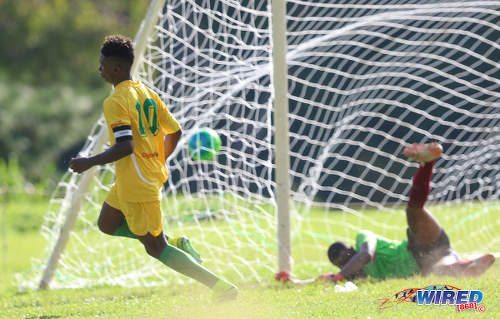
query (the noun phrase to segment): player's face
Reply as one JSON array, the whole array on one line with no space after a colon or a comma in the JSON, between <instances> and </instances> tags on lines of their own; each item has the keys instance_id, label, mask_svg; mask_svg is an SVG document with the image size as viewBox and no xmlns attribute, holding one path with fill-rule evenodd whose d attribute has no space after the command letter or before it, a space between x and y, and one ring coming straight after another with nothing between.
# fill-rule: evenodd
<instances>
[{"instance_id":1,"label":"player's face","mask_svg":"<svg viewBox=\"0 0 500 319\"><path fill-rule=\"evenodd\" d=\"M108 82L113 83L112 80L112 76L113 66L109 58L107 58L101 55L99 61L99 72L102 78Z\"/></svg>"},{"instance_id":2,"label":"player's face","mask_svg":"<svg viewBox=\"0 0 500 319\"><path fill-rule=\"evenodd\" d=\"M340 268L343 268L352 257L353 255L353 250L351 249L343 249L340 253L338 257L334 260L331 262L335 265Z\"/></svg>"}]
</instances>

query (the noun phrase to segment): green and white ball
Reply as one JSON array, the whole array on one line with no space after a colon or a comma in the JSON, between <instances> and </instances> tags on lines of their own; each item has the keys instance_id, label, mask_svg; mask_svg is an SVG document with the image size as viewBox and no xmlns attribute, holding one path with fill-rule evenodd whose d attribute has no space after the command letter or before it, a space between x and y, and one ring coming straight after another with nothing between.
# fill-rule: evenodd
<instances>
[{"instance_id":1,"label":"green and white ball","mask_svg":"<svg viewBox=\"0 0 500 319\"><path fill-rule=\"evenodd\" d=\"M212 129L208 128L201 128L194 133L188 140L188 148L189 156L194 160L203 160L208 161L216 159L217 154L220 150L221 146L221 139L217 132Z\"/></svg>"}]
</instances>

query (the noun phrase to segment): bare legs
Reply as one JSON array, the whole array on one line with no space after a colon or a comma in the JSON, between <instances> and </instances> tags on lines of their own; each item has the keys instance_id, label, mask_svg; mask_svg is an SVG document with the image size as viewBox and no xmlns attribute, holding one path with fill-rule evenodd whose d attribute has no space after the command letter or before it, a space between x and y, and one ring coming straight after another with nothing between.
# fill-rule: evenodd
<instances>
[{"instance_id":1,"label":"bare legs","mask_svg":"<svg viewBox=\"0 0 500 319\"><path fill-rule=\"evenodd\" d=\"M406 213L408 226L416 242L420 245L429 245L435 242L440 236L442 229L437 220L432 216L430 212L425 209L424 205L430 192L430 185L434 161L426 163L420 167L414 176L408 204L406 209Z\"/></svg>"},{"instance_id":2,"label":"bare legs","mask_svg":"<svg viewBox=\"0 0 500 319\"><path fill-rule=\"evenodd\" d=\"M409 244L410 248L416 255L422 274L426 275L432 271L432 266L440 255L450 252L449 245L446 241L441 244L438 251L437 243L441 240L440 236L444 236L442 228L438 222L424 206L430 191L430 186L434 161L426 163L418 169L414 176L410 193L409 200L406 210L407 222L409 230Z\"/></svg>"},{"instance_id":3,"label":"bare legs","mask_svg":"<svg viewBox=\"0 0 500 319\"><path fill-rule=\"evenodd\" d=\"M98 220L98 228L104 233L111 235L113 235L118 228L125 222L125 218L123 214L120 210L116 209L104 202L102 206L100 214Z\"/></svg>"},{"instance_id":4,"label":"bare legs","mask_svg":"<svg viewBox=\"0 0 500 319\"><path fill-rule=\"evenodd\" d=\"M236 294L236 288L231 284L223 280L220 280L217 276L201 265L191 256L173 245L169 245L167 238L162 231L157 237L149 233L142 236L133 234L128 227L125 217L121 211L104 202L100 214L98 221L98 226L101 231L109 235L126 237L138 239L144 246L147 253L175 271L194 279L211 288L217 284L221 285L223 289L229 289L231 296Z\"/></svg>"},{"instance_id":5,"label":"bare legs","mask_svg":"<svg viewBox=\"0 0 500 319\"><path fill-rule=\"evenodd\" d=\"M436 143L428 144L413 144L406 147L403 153L408 157L416 161L422 163L413 178L408 205L406 211L408 225L411 239L409 244L413 250L417 252L419 265L423 274L433 273L437 275L454 276L478 276L488 269L495 261L495 257L489 253L472 260L461 260L457 254L450 248L448 240L437 220L424 207L425 203L430 192L430 185L432 177L432 171L435 161L442 155L442 147Z\"/></svg>"}]
</instances>

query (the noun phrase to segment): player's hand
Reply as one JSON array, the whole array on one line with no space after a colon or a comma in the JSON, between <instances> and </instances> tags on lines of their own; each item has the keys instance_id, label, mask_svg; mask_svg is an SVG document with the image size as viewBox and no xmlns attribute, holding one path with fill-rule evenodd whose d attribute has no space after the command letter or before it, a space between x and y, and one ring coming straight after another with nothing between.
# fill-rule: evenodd
<instances>
[{"instance_id":1,"label":"player's hand","mask_svg":"<svg viewBox=\"0 0 500 319\"><path fill-rule=\"evenodd\" d=\"M93 166L89 158L87 157L75 157L77 158L72 158L70 161L69 166L74 172L78 173L82 173L87 170Z\"/></svg>"},{"instance_id":2,"label":"player's hand","mask_svg":"<svg viewBox=\"0 0 500 319\"><path fill-rule=\"evenodd\" d=\"M330 282L335 283L339 281L343 281L344 279L344 277L339 273L335 274L331 273L327 273L320 275L317 279L317 281L326 282Z\"/></svg>"},{"instance_id":3,"label":"player's hand","mask_svg":"<svg viewBox=\"0 0 500 319\"><path fill-rule=\"evenodd\" d=\"M317 277L317 281L324 282L334 282L333 278L334 276L334 274L332 273L326 273Z\"/></svg>"}]
</instances>

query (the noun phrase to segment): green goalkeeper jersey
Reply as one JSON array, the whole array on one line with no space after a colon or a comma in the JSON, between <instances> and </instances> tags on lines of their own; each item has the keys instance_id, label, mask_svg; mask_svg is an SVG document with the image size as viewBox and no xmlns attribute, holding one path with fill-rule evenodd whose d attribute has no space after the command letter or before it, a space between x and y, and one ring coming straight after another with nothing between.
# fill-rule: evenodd
<instances>
[{"instance_id":1,"label":"green goalkeeper jersey","mask_svg":"<svg viewBox=\"0 0 500 319\"><path fill-rule=\"evenodd\" d=\"M387 239L368 231L362 231L356 235L356 241L355 250L360 251L362 245L367 242L371 242L375 241L375 255L372 261L363 267L363 271L370 276L381 279L399 277L407 277L415 274L419 272L419 269L415 259L409 250L407 241L398 242Z\"/></svg>"}]
</instances>

